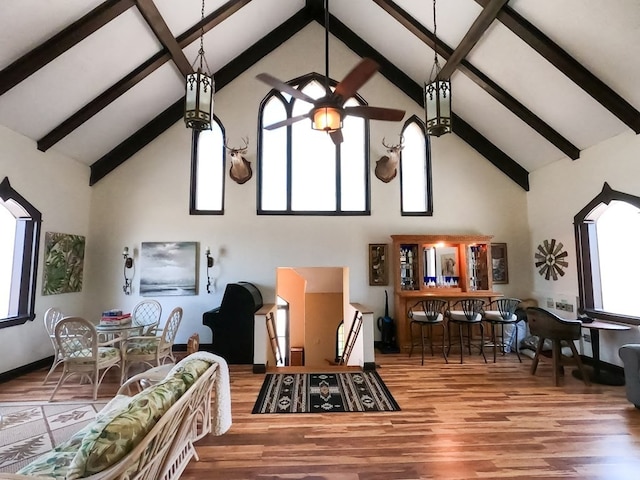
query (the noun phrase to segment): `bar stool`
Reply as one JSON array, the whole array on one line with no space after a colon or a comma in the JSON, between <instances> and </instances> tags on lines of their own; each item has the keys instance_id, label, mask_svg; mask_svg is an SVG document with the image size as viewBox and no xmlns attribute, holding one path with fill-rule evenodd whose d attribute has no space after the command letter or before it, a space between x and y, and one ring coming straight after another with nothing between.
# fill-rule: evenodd
<instances>
[{"instance_id":1,"label":"bar stool","mask_svg":"<svg viewBox=\"0 0 640 480\"><path fill-rule=\"evenodd\" d=\"M444 314L447 302L441 299L426 299L417 302L409 308L408 315L410 319L409 327L411 339L411 347L409 355L411 357L415 344L413 335L414 325L419 326L420 330L421 348L422 360L421 364L424 365L425 337L424 327L428 327L428 339L431 355L434 356L433 345L433 326L440 326L442 329L442 352L446 363L448 363L447 354L445 348L445 335Z\"/></svg>"},{"instance_id":2,"label":"bar stool","mask_svg":"<svg viewBox=\"0 0 640 480\"><path fill-rule=\"evenodd\" d=\"M464 339L463 326L467 326L467 344L470 356L471 350L472 329L473 325L478 325L481 333L481 340L478 346L486 364L487 362L484 352L484 337L483 312L484 300L476 299L470 299L462 299L453 303L446 313L447 320L447 333L449 338L447 355L451 347L451 341L450 326L452 323L458 325L460 341L460 363L463 364Z\"/></svg>"},{"instance_id":3,"label":"bar stool","mask_svg":"<svg viewBox=\"0 0 640 480\"><path fill-rule=\"evenodd\" d=\"M517 328L518 318L515 311L522 300L515 298L500 298L490 302L483 315L485 322L491 326L491 339L493 346L493 361L496 362L496 356L497 348L500 347L503 355L506 353L506 348L512 344L511 339L515 336L515 350L521 364L522 362L519 352L518 335ZM504 334L504 329L505 325L512 325L512 330L508 340L505 343ZM496 333L497 327L500 327L500 339L499 343Z\"/></svg>"}]
</instances>

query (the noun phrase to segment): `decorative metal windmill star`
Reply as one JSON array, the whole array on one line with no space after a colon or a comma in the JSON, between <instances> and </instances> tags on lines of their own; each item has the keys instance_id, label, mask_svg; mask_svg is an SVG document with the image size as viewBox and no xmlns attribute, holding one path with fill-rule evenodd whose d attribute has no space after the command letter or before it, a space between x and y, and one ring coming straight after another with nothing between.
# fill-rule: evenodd
<instances>
[{"instance_id":1,"label":"decorative metal windmill star","mask_svg":"<svg viewBox=\"0 0 640 480\"><path fill-rule=\"evenodd\" d=\"M559 241L556 246L556 239L551 239L550 241L546 240L541 244L537 248L540 253L536 252L535 255L536 260L535 265L539 270L537 272L547 280L551 277L554 281L558 279L558 275L562 276L566 273L562 270L567 267L568 263L565 259L569 253L563 250L563 244Z\"/></svg>"}]
</instances>

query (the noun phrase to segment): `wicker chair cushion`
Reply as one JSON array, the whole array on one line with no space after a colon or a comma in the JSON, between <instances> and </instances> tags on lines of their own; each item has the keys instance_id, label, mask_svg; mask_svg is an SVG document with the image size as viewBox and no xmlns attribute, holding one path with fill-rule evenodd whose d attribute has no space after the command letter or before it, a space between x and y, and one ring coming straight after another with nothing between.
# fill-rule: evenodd
<instances>
[{"instance_id":1,"label":"wicker chair cushion","mask_svg":"<svg viewBox=\"0 0 640 480\"><path fill-rule=\"evenodd\" d=\"M119 349L112 347L98 347L98 360L111 359L117 357L120 353ZM86 349L77 350L70 353L69 357L81 359L87 357L85 358L91 359L93 354L92 349L88 348L84 348Z\"/></svg>"},{"instance_id":2,"label":"wicker chair cushion","mask_svg":"<svg viewBox=\"0 0 640 480\"><path fill-rule=\"evenodd\" d=\"M126 347L126 355L140 355L155 354L158 348L159 341L159 337L151 337L147 340L145 339L141 339L134 341L127 342Z\"/></svg>"},{"instance_id":3,"label":"wicker chair cushion","mask_svg":"<svg viewBox=\"0 0 640 480\"><path fill-rule=\"evenodd\" d=\"M77 454L70 466L70 478L79 478L102 471L119 461L135 447L153 427L159 419L187 389L185 382L177 378L170 378L137 394L123 411L117 411L115 416L106 415L103 419L99 419L94 423L94 427L85 435Z\"/></svg>"}]
</instances>

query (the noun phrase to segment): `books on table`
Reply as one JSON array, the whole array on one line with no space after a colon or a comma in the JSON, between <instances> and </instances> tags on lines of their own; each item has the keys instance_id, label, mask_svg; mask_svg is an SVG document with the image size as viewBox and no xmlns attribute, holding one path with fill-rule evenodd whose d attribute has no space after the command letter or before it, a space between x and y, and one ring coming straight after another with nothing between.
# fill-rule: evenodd
<instances>
[{"instance_id":1,"label":"books on table","mask_svg":"<svg viewBox=\"0 0 640 480\"><path fill-rule=\"evenodd\" d=\"M127 324L131 322L131 313L124 313L120 310L109 310L102 313L102 316L100 322L101 325L110 325L117 326Z\"/></svg>"}]
</instances>

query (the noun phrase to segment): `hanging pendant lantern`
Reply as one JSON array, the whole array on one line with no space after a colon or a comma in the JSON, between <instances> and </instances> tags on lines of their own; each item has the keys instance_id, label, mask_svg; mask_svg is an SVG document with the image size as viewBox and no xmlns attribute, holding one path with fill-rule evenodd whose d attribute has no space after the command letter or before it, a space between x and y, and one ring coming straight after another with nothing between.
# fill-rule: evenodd
<instances>
[{"instance_id":1,"label":"hanging pendant lantern","mask_svg":"<svg viewBox=\"0 0 640 480\"><path fill-rule=\"evenodd\" d=\"M424 100L426 120L426 131L427 135L438 137L452 131L451 112L451 101L452 95L450 79L440 79L441 68L438 61L437 48L434 46L435 57L429 80L424 86ZM436 29L437 31L436 18L436 0L433 0L434 36L434 41L437 42Z\"/></svg>"},{"instance_id":2,"label":"hanging pendant lantern","mask_svg":"<svg viewBox=\"0 0 640 480\"><path fill-rule=\"evenodd\" d=\"M199 62L198 70L186 75L186 86L185 103L184 120L187 127L198 130L207 130L211 129L211 125L213 104L213 95L215 88L215 83L213 77L209 72L209 67L206 61L203 45L204 26L202 26L200 38L200 49L192 67L195 69L195 64ZM201 20L204 20L204 0L202 1ZM203 65L207 67L205 72Z\"/></svg>"}]
</instances>

